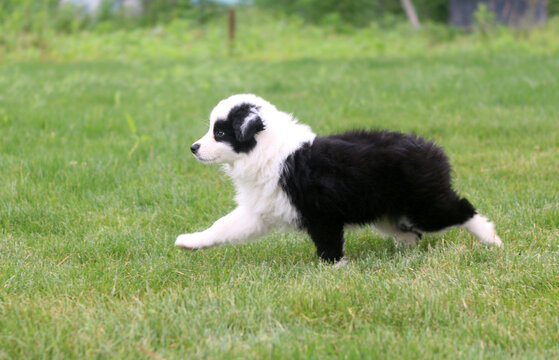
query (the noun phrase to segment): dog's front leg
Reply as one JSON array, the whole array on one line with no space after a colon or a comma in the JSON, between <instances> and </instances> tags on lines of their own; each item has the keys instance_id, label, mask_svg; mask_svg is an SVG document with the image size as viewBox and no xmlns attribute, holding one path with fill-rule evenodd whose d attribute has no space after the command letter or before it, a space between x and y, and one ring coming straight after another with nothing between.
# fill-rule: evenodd
<instances>
[{"instance_id":1,"label":"dog's front leg","mask_svg":"<svg viewBox=\"0 0 559 360\"><path fill-rule=\"evenodd\" d=\"M312 221L307 224L307 230L316 247L318 255L320 259L328 262L337 263L344 258L344 250L343 223L338 223L324 219L317 219L319 220Z\"/></svg>"},{"instance_id":2,"label":"dog's front leg","mask_svg":"<svg viewBox=\"0 0 559 360\"><path fill-rule=\"evenodd\" d=\"M268 230L268 228L259 216L244 207L239 206L229 214L216 221L211 227L204 231L190 234L183 234L178 237L174 246L190 249L196 249L208 247L225 243L235 243L249 240L265 234Z\"/></svg>"}]
</instances>

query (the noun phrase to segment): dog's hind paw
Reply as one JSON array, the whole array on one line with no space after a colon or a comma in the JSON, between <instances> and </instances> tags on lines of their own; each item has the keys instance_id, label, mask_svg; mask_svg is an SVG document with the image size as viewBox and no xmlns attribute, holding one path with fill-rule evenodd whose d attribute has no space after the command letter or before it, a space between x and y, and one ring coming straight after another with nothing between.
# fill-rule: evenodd
<instances>
[{"instance_id":1,"label":"dog's hind paw","mask_svg":"<svg viewBox=\"0 0 559 360\"><path fill-rule=\"evenodd\" d=\"M414 246L421 240L422 236L422 234L418 232L402 232L395 234L393 238L395 245L398 248L406 248Z\"/></svg>"}]
</instances>

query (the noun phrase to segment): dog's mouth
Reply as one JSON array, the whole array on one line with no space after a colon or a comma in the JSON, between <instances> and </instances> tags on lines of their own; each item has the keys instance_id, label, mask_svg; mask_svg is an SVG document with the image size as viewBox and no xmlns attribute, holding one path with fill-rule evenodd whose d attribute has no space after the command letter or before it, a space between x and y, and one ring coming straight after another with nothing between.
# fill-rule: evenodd
<instances>
[{"instance_id":1,"label":"dog's mouth","mask_svg":"<svg viewBox=\"0 0 559 360\"><path fill-rule=\"evenodd\" d=\"M210 164L215 163L216 158L212 158L210 159L204 158L196 154L194 155L197 160L205 164Z\"/></svg>"}]
</instances>

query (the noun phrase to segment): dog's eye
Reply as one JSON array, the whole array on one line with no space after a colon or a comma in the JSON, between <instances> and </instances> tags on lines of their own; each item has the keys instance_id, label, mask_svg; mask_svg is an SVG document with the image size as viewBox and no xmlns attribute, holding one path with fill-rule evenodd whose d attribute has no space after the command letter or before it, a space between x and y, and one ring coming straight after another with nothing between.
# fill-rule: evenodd
<instances>
[{"instance_id":1,"label":"dog's eye","mask_svg":"<svg viewBox=\"0 0 559 360\"><path fill-rule=\"evenodd\" d=\"M225 132L222 130L214 130L214 135L216 138L220 138L224 136L225 136Z\"/></svg>"}]
</instances>

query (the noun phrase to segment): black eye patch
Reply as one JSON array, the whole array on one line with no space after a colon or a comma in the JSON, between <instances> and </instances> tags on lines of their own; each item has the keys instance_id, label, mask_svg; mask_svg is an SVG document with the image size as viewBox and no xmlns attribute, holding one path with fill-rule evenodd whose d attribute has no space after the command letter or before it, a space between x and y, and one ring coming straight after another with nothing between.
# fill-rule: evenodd
<instances>
[{"instance_id":1,"label":"black eye patch","mask_svg":"<svg viewBox=\"0 0 559 360\"><path fill-rule=\"evenodd\" d=\"M220 119L215 122L213 131L214 137L217 142L224 142L231 145L235 152L240 153L247 153L255 147L257 143L254 137L256 133L264 130L264 126L257 112L257 108L253 105L247 103L233 107L230 111L226 119Z\"/></svg>"},{"instance_id":2,"label":"black eye patch","mask_svg":"<svg viewBox=\"0 0 559 360\"><path fill-rule=\"evenodd\" d=\"M229 121L225 120L217 120L214 125L213 133L216 141L221 142L230 142L235 137L234 132L232 125Z\"/></svg>"},{"instance_id":3,"label":"black eye patch","mask_svg":"<svg viewBox=\"0 0 559 360\"><path fill-rule=\"evenodd\" d=\"M214 125L213 133L215 138L216 142L221 142L228 143L232 147L235 152L240 153L248 153L256 145L256 141L253 137L247 141L242 142L237 140L235 133L233 129L233 125L230 121L226 120L217 120Z\"/></svg>"},{"instance_id":4,"label":"black eye patch","mask_svg":"<svg viewBox=\"0 0 559 360\"><path fill-rule=\"evenodd\" d=\"M225 130L220 128L221 127L215 127L214 125L214 137L216 141L222 141L226 134Z\"/></svg>"}]
</instances>

